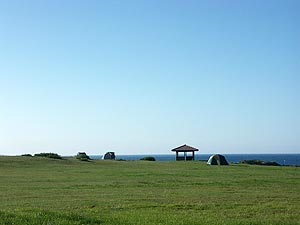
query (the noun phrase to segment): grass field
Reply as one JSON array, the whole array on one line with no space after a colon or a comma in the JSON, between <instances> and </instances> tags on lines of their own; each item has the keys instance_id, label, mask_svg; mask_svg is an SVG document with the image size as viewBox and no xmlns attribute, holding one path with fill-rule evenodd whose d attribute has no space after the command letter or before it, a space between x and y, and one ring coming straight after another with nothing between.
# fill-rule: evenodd
<instances>
[{"instance_id":1,"label":"grass field","mask_svg":"<svg viewBox=\"0 0 300 225\"><path fill-rule=\"evenodd\" d=\"M60 160L32 157L4 157L0 158L0 224L30 224L34 225L49 224L118 224L122 225L131 224L172 224L176 225L185 224L300 224L300 167L276 167L241 165L221 166L209 166L200 161L188 162L108 161L95 160L91 162L83 162L73 159Z\"/></svg>"}]
</instances>

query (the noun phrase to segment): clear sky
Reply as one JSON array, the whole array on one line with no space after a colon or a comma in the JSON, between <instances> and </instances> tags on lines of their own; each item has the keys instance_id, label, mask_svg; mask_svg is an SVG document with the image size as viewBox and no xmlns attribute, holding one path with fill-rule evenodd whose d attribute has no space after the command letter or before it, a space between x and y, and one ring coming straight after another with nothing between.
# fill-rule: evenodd
<instances>
[{"instance_id":1,"label":"clear sky","mask_svg":"<svg viewBox=\"0 0 300 225\"><path fill-rule=\"evenodd\" d=\"M186 144L199 148L201 153L300 153L300 1L296 0L244 0L206 0L180 0L129 0L123 1L109 0L53 0L49 1L33 0L0 0L0 155L45 152L54 152L64 155L75 155L79 150L92 154L102 154L108 151L114 151L118 154L139 154L170 153L170 149Z\"/></svg>"}]
</instances>

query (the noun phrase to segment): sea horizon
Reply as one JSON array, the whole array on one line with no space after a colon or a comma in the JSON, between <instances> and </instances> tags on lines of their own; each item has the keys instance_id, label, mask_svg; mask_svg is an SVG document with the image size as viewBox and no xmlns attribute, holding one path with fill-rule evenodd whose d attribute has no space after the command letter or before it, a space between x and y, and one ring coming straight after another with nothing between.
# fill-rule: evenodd
<instances>
[{"instance_id":1,"label":"sea horizon","mask_svg":"<svg viewBox=\"0 0 300 225\"><path fill-rule=\"evenodd\" d=\"M211 155L215 154L219 154L224 155L229 163L238 163L243 160L259 160L279 163L281 165L300 166L300 153L221 153L215 152L217 153L201 153L195 154L195 160L207 161ZM164 153L157 154L153 153L148 154L116 154L116 159L121 160L126 160L130 161L139 160L144 157L148 156L153 157L158 161L175 161L175 154L169 153L170 154ZM101 159L104 154L88 154L91 159ZM77 154L71 155L65 155L61 154L62 157L73 157ZM0 156L21 156L19 155L1 155Z\"/></svg>"},{"instance_id":2,"label":"sea horizon","mask_svg":"<svg viewBox=\"0 0 300 225\"><path fill-rule=\"evenodd\" d=\"M228 154L221 154L224 155L228 162L233 163L237 163L243 160L255 160L270 161L279 163L281 165L291 165L295 166L296 165L300 165L300 153L265 153L267 154L261 153L255 154L251 153L241 154L235 153L232 153ZM129 160L138 160L142 158L143 157L149 156L153 157L158 161L174 161L175 159L175 154L130 154L124 155L126 154L119 154L121 155L116 154L116 158L118 159ZM208 160L208 158L212 155L217 153L207 153L205 154L195 154L195 160ZM100 158L104 155L91 155L89 156L93 159L102 159Z\"/></svg>"}]
</instances>

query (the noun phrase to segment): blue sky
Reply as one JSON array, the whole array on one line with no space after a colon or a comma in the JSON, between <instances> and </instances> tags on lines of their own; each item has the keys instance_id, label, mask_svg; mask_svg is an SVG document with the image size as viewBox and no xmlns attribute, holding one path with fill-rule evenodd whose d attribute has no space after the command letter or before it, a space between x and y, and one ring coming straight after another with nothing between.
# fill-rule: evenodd
<instances>
[{"instance_id":1,"label":"blue sky","mask_svg":"<svg viewBox=\"0 0 300 225\"><path fill-rule=\"evenodd\" d=\"M299 108L300 84L300 4L298 0L267 1L175 1L95 1L58 0L46 1L0 1L0 154L9 155L42 152L56 152L63 155L73 155L80 151L85 151L89 154L101 154L107 151L114 151L118 154L138 154L169 153L171 149L185 143L198 148L203 153L300 153L300 112Z\"/></svg>"}]
</instances>

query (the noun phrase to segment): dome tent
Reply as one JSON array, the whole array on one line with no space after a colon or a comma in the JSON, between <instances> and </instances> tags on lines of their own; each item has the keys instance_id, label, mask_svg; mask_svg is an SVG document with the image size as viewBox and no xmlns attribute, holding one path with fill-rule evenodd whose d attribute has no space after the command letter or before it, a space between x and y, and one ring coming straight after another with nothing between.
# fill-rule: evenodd
<instances>
[{"instance_id":1,"label":"dome tent","mask_svg":"<svg viewBox=\"0 0 300 225\"><path fill-rule=\"evenodd\" d=\"M108 152L102 156L102 159L105 160L115 160L116 159L115 154L114 152Z\"/></svg>"},{"instance_id":2,"label":"dome tent","mask_svg":"<svg viewBox=\"0 0 300 225\"><path fill-rule=\"evenodd\" d=\"M207 162L208 165L229 165L226 159L223 155L217 154L213 154L215 155L211 155Z\"/></svg>"}]
</instances>

